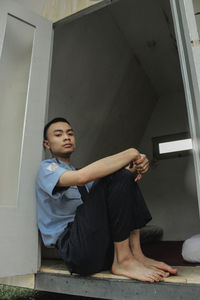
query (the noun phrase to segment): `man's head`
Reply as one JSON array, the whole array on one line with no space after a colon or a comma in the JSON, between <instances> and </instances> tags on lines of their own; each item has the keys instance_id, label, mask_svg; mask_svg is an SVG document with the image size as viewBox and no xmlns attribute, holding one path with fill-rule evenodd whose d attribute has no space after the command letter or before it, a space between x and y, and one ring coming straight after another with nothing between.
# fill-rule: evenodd
<instances>
[{"instance_id":1,"label":"man's head","mask_svg":"<svg viewBox=\"0 0 200 300\"><path fill-rule=\"evenodd\" d=\"M73 130L70 124L66 119L62 118L55 118L46 124L44 128L44 140L43 144L45 148L50 150L53 156L58 158L61 157L69 157L71 154L75 149L75 139Z\"/></svg>"}]
</instances>

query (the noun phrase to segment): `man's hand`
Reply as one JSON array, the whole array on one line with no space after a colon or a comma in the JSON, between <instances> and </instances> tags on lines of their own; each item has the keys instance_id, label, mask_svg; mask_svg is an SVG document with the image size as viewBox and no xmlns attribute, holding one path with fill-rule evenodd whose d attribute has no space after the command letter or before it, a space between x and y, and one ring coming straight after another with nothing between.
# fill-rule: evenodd
<instances>
[{"instance_id":1,"label":"man's hand","mask_svg":"<svg viewBox=\"0 0 200 300\"><path fill-rule=\"evenodd\" d=\"M142 176L148 171L149 167L149 161L146 156L145 154L140 154L140 157L135 161L130 163L126 168L128 170L132 172L132 173L137 172L137 177L135 179L136 182L142 179Z\"/></svg>"},{"instance_id":2,"label":"man's hand","mask_svg":"<svg viewBox=\"0 0 200 300\"><path fill-rule=\"evenodd\" d=\"M134 161L131 161L127 167L126 165L126 169L130 171L131 173L135 173L136 169L135 168Z\"/></svg>"},{"instance_id":3,"label":"man's hand","mask_svg":"<svg viewBox=\"0 0 200 300\"><path fill-rule=\"evenodd\" d=\"M134 165L135 169L138 174L136 178L135 179L136 182L140 180L141 180L142 176L149 170L149 161L145 154L140 154L140 158L134 162Z\"/></svg>"}]
</instances>

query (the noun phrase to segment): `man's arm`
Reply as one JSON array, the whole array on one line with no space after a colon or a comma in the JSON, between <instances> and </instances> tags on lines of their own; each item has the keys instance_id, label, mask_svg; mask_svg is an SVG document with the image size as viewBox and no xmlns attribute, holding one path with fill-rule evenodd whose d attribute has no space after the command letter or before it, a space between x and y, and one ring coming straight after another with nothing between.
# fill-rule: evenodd
<instances>
[{"instance_id":1,"label":"man's arm","mask_svg":"<svg viewBox=\"0 0 200 300\"><path fill-rule=\"evenodd\" d=\"M78 185L83 185L87 183L96 179L101 178L113 173L122 168L132 161L133 161L137 160L140 156L139 152L135 149L131 148L129 149L111 156L106 157L95 162L90 164L87 166L79 170L71 171L67 171L62 174L58 182L57 186L63 187L67 186Z\"/></svg>"}]
</instances>

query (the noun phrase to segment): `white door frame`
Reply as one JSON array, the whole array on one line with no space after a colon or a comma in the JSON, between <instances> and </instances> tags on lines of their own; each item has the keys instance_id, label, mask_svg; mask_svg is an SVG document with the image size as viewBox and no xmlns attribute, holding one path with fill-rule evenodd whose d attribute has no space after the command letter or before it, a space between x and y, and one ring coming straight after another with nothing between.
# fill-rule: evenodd
<instances>
[{"instance_id":1,"label":"white door frame","mask_svg":"<svg viewBox=\"0 0 200 300\"><path fill-rule=\"evenodd\" d=\"M200 212L200 141L200 73L200 43L197 28L194 12L193 4L192 0L170 0L176 35L178 47L179 54L184 87L186 99L186 103L188 114L189 123L190 131L193 142L193 152L195 172L199 207L199 214Z\"/></svg>"}]
</instances>

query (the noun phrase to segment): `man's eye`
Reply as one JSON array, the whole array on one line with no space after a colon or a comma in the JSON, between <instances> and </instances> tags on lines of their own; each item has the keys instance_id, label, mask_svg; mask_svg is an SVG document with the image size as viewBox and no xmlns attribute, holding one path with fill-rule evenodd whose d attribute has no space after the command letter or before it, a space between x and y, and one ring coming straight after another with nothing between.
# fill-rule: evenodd
<instances>
[{"instance_id":1,"label":"man's eye","mask_svg":"<svg viewBox=\"0 0 200 300\"><path fill-rule=\"evenodd\" d=\"M70 136L71 136L75 135L72 133L67 134Z\"/></svg>"},{"instance_id":2,"label":"man's eye","mask_svg":"<svg viewBox=\"0 0 200 300\"><path fill-rule=\"evenodd\" d=\"M57 137L62 135L60 134L55 134L56 137L57 135Z\"/></svg>"}]
</instances>

